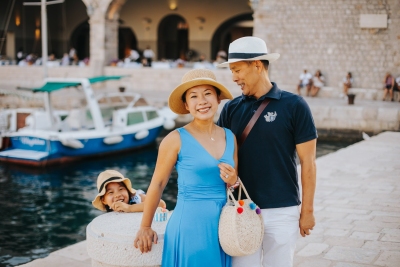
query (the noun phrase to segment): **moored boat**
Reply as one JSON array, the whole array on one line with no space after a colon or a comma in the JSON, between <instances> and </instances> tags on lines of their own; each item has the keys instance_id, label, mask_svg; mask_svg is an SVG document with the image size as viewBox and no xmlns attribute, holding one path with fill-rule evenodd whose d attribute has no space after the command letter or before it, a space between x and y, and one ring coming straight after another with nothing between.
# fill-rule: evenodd
<instances>
[{"instance_id":1,"label":"moored boat","mask_svg":"<svg viewBox=\"0 0 400 267\"><path fill-rule=\"evenodd\" d=\"M163 128L171 129L175 126L174 117L168 108L158 109L142 101L139 94L124 92L106 93L96 96L91 86L93 83L122 78L122 76L100 76L102 77L73 79L57 78L46 78L45 85L32 91L47 93L45 110L33 112L25 118L25 126L15 131L7 132L2 136L9 139L8 148L0 152L0 161L36 166L43 166L77 160L83 158L110 154L144 147L154 142L159 135ZM68 87L76 87L84 93L83 101L76 101L78 104L65 114L53 109L49 94Z\"/></svg>"}]
</instances>

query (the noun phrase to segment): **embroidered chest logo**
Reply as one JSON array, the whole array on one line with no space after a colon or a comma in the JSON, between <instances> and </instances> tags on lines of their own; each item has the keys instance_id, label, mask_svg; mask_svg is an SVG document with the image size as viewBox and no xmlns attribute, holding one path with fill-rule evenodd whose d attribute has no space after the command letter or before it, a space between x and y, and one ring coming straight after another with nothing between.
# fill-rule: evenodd
<instances>
[{"instance_id":1,"label":"embroidered chest logo","mask_svg":"<svg viewBox=\"0 0 400 267\"><path fill-rule=\"evenodd\" d=\"M275 112L267 112L267 116L266 114L264 117L267 122L272 122L276 119L277 115L277 114L276 110Z\"/></svg>"}]
</instances>

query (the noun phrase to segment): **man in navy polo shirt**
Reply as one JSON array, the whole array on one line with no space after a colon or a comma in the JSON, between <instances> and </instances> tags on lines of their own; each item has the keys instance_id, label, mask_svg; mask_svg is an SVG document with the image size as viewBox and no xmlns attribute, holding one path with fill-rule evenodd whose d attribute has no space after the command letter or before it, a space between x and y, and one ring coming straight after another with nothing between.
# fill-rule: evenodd
<instances>
[{"instance_id":1,"label":"man in navy polo shirt","mask_svg":"<svg viewBox=\"0 0 400 267\"><path fill-rule=\"evenodd\" d=\"M250 267L254 266L275 267L289 267L293 265L293 256L299 231L303 237L309 235L315 224L315 219L313 213L313 205L316 182L316 167L315 162L317 133L309 107L302 97L279 89L275 83L270 82L268 75L268 69L269 63L279 58L279 54L274 53L268 54L266 44L262 39L255 37L243 37L231 43L229 47L228 61L219 65L220 67L229 66L232 72L233 79L241 88L243 94L228 102L224 107L218 121L218 125L231 129L236 136L238 140L249 121L265 98L270 100L240 148L238 154L239 164L238 169L240 177L253 201L261 208L265 227L265 233L262 246L254 255L233 258L233 267ZM302 197L300 197L296 163L296 151L300 160L301 170Z\"/></svg>"}]
</instances>

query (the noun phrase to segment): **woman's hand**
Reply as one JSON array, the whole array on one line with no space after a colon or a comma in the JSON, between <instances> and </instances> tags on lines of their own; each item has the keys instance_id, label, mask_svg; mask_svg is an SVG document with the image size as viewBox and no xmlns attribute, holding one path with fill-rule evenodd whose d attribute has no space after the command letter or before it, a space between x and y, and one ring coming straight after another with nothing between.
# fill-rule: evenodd
<instances>
[{"instance_id":1,"label":"woman's hand","mask_svg":"<svg viewBox=\"0 0 400 267\"><path fill-rule=\"evenodd\" d=\"M134 246L135 248L139 248L142 253L146 253L150 251L151 251L152 243L153 241L156 245L157 244L158 238L157 233L150 227L141 227L137 233L136 237L134 241Z\"/></svg>"},{"instance_id":2,"label":"woman's hand","mask_svg":"<svg viewBox=\"0 0 400 267\"><path fill-rule=\"evenodd\" d=\"M224 163L219 163L218 166L220 170L220 176L223 181L229 185L232 185L236 183L238 177L237 176L235 168L234 169L231 165Z\"/></svg>"}]
</instances>

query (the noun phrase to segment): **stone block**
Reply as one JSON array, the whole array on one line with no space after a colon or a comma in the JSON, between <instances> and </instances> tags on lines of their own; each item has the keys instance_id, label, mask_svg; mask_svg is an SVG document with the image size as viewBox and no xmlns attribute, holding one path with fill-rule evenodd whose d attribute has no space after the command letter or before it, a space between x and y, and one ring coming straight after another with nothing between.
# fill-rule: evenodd
<instances>
[{"instance_id":1,"label":"stone block","mask_svg":"<svg viewBox=\"0 0 400 267\"><path fill-rule=\"evenodd\" d=\"M76 260L66 257L55 255L49 255L48 257L41 259L37 259L33 261L26 264L20 265L18 266L23 267L55 267L53 266L62 267L87 267L91 266L91 262L89 259L84 261L80 261Z\"/></svg>"},{"instance_id":2,"label":"stone block","mask_svg":"<svg viewBox=\"0 0 400 267\"><path fill-rule=\"evenodd\" d=\"M293 265L296 267L330 267L332 262L328 260L315 258L311 258L313 259L309 259L302 262L297 265Z\"/></svg>"},{"instance_id":3,"label":"stone block","mask_svg":"<svg viewBox=\"0 0 400 267\"><path fill-rule=\"evenodd\" d=\"M349 236L347 235L351 232L349 230L341 229L327 229L324 231L324 235L327 236Z\"/></svg>"},{"instance_id":4,"label":"stone block","mask_svg":"<svg viewBox=\"0 0 400 267\"><path fill-rule=\"evenodd\" d=\"M375 265L379 266L394 267L398 267L400 262L400 252L398 251L384 251L375 262Z\"/></svg>"},{"instance_id":5,"label":"stone block","mask_svg":"<svg viewBox=\"0 0 400 267\"><path fill-rule=\"evenodd\" d=\"M372 267L376 265L371 265L359 264L344 262L339 262L335 264L334 263L333 267Z\"/></svg>"},{"instance_id":6,"label":"stone block","mask_svg":"<svg viewBox=\"0 0 400 267\"><path fill-rule=\"evenodd\" d=\"M379 108L378 111L378 115L377 120L387 122L394 122L392 121L398 122L399 120L399 113L398 109L384 108Z\"/></svg>"},{"instance_id":7,"label":"stone block","mask_svg":"<svg viewBox=\"0 0 400 267\"><path fill-rule=\"evenodd\" d=\"M378 241L366 241L364 245L362 247L364 248L376 250L386 251L391 250L396 251L400 251L400 242L379 241Z\"/></svg>"},{"instance_id":8,"label":"stone block","mask_svg":"<svg viewBox=\"0 0 400 267\"><path fill-rule=\"evenodd\" d=\"M64 248L56 251L50 254L51 255L58 256L62 256L68 258L75 259L73 260L83 261L90 260L90 258L87 252L86 244L86 240L78 243Z\"/></svg>"},{"instance_id":9,"label":"stone block","mask_svg":"<svg viewBox=\"0 0 400 267\"><path fill-rule=\"evenodd\" d=\"M305 257L315 256L320 254L328 248L329 248L329 245L322 243L311 243L307 245L301 250L297 253L298 256Z\"/></svg>"},{"instance_id":10,"label":"stone block","mask_svg":"<svg viewBox=\"0 0 400 267\"><path fill-rule=\"evenodd\" d=\"M332 236L331 236L324 241L324 243L328 244L331 246L351 247L356 247L360 248L364 245L364 241L362 240L352 239L348 237Z\"/></svg>"},{"instance_id":11,"label":"stone block","mask_svg":"<svg viewBox=\"0 0 400 267\"><path fill-rule=\"evenodd\" d=\"M327 211L338 212L342 212L352 214L369 214L370 212L370 210L358 209L344 208L331 206L326 208Z\"/></svg>"},{"instance_id":12,"label":"stone block","mask_svg":"<svg viewBox=\"0 0 400 267\"><path fill-rule=\"evenodd\" d=\"M354 231L350 236L350 238L365 240L378 240L378 239L380 235L379 233L372 233L366 232Z\"/></svg>"},{"instance_id":13,"label":"stone block","mask_svg":"<svg viewBox=\"0 0 400 267\"><path fill-rule=\"evenodd\" d=\"M336 261L342 261L354 263L363 263L367 264L372 263L375 258L379 255L379 251L375 250L359 248L353 248L336 246L332 248L324 255L325 260L326 259Z\"/></svg>"}]
</instances>

